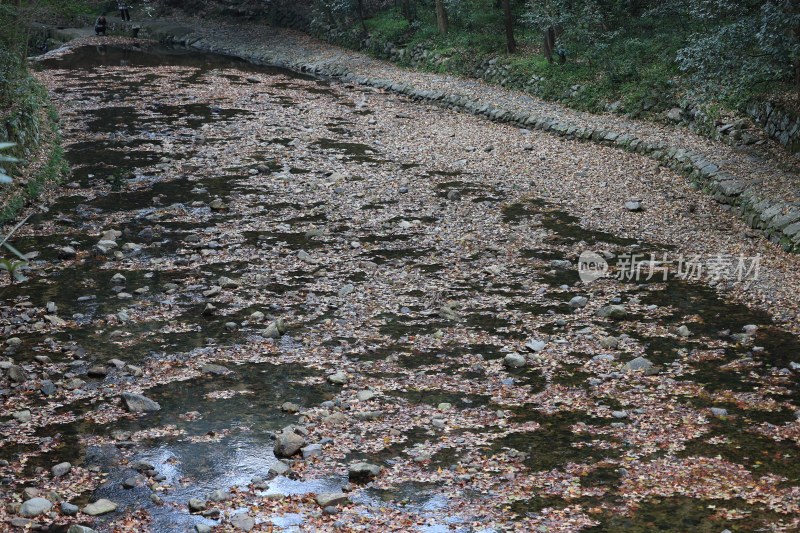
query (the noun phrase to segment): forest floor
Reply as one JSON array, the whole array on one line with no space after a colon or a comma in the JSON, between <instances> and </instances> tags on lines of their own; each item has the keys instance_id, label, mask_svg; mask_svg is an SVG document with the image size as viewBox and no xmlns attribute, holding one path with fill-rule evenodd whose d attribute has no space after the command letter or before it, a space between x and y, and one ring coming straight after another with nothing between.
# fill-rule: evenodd
<instances>
[{"instance_id":1,"label":"forest floor","mask_svg":"<svg viewBox=\"0 0 800 533\"><path fill-rule=\"evenodd\" d=\"M798 389L800 258L763 239L676 173L640 155L502 124L408 99L392 92L320 80L224 58L92 36L48 56L37 73L58 104L73 177L13 239L17 249L38 252L20 284L2 280L3 408L0 474L4 481L0 520L18 526L81 523L99 530L244 530L537 531L707 531L796 530L800 525ZM744 172L753 161L741 153L679 131L647 129L642 135L671 135L692 146L712 148ZM449 82L353 56L351 66L420 84ZM578 257L589 250L608 260L615 275L584 283L577 272ZM260 43L252 28L229 28L228 38ZM317 44L299 35L291 34L298 55ZM695 256L706 271L697 277L684 269ZM475 97L488 98L491 88L474 83ZM750 269L740 280L734 269L740 263ZM351 61L335 49L331 61ZM582 115L575 120L621 120ZM645 210L625 208L635 198Z\"/></svg>"}]
</instances>

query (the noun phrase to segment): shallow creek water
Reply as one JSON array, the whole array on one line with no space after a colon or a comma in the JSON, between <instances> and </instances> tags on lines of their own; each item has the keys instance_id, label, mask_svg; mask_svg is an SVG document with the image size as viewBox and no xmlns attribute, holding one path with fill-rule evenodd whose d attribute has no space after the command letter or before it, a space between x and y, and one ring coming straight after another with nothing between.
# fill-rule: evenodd
<instances>
[{"instance_id":1,"label":"shallow creek water","mask_svg":"<svg viewBox=\"0 0 800 533\"><path fill-rule=\"evenodd\" d=\"M765 314L720 300L713 290L687 282L581 284L576 269L559 263L579 245L614 252L669 252L662 246L586 229L558 207L530 199L502 179L437 168L435 161L407 161L391 134L397 108L415 112L411 102L217 56L157 47L87 47L41 63L54 96L62 100L64 134L73 183L12 242L19 250L38 252L24 282L0 287L6 336L20 339L5 352L35 378L56 381L58 392L43 398L36 385L4 389L2 492L9 503L53 465L65 460L95 475L85 489L62 482L77 506L105 497L117 503L118 511L81 522L109 531L127 517L154 531L188 531L196 524L228 524L236 511L253 513L257 527L281 530L376 529L384 522L419 531L573 531L750 531L758 527L791 528L799 473L796 435L798 338L773 327ZM307 424L309 443L324 441L322 458L291 462L295 474L270 478L274 433L289 424ZM139 416L121 413L115 395L138 389L161 405L160 411ZM220 515L189 514L187 500L234 488L234 504L219 503ZM305 496L344 489L352 504L339 515L326 516ZM548 346L521 369L504 368L503 358L532 338L545 339ZM356 459L381 465L386 475L365 486L348 483L346 465ZM618 365L641 354L662 370L652 377L627 376ZM124 488L137 460L151 462L158 477ZM120 231L119 246L103 256L92 248L109 228ZM627 316L604 319L591 312L600 304L626 304ZM278 316L291 324L282 339L265 338L263 329ZM200 363L223 363L231 372L224 375L202 373ZM9 413L30 407L35 420L23 427ZM62 325L43 320L48 301L56 306ZM337 369L351 379L345 387L324 380ZM340 411L352 419L334 428L324 417ZM205 296L222 275L238 282ZM114 358L144 370L144 377L113 365ZM587 310L567 303L577 294L590 296ZM752 337L731 337L749 323L759 327ZM91 366L111 364L106 376L89 375ZM697 456L722 461L692 470ZM513 244L513 234L531 231L536 238ZM359 401L354 394L369 388L377 398ZM74 377L86 382L75 391L63 385ZM44 522L64 524L71 520L57 513ZM63 259L63 246L76 248L77 258ZM683 323L693 332L687 339L674 333ZM614 363L592 361L602 353L614 354ZM283 494L293 506L270 508ZM614 336L617 347L602 347L599 339ZM267 487L253 488L252 477L266 478ZM285 401L298 405L300 413L282 410ZM726 408L726 416L712 416L710 407ZM758 500L762 484L776 491ZM48 355L52 362L41 366L33 356Z\"/></svg>"}]
</instances>

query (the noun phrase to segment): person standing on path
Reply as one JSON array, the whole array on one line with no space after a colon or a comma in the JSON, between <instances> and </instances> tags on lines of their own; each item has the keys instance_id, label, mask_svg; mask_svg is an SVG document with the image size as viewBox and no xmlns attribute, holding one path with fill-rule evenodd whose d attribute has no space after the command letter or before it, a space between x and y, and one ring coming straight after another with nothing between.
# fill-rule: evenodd
<instances>
[{"instance_id":1,"label":"person standing on path","mask_svg":"<svg viewBox=\"0 0 800 533\"><path fill-rule=\"evenodd\" d=\"M118 3L118 8L120 12L121 19L124 21L130 21L130 15L129 10L130 8L126 0L118 0L117 5Z\"/></svg>"}]
</instances>

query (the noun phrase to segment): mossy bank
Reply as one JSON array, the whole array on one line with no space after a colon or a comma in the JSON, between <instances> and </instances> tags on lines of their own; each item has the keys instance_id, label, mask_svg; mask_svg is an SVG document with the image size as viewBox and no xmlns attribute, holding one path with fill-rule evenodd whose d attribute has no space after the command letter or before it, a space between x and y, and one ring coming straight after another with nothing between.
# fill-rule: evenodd
<instances>
[{"instance_id":1,"label":"mossy bank","mask_svg":"<svg viewBox=\"0 0 800 533\"><path fill-rule=\"evenodd\" d=\"M58 183L68 172L68 166L64 157L58 125L59 118L44 87L30 75L20 87L18 100L7 115L1 119L0 142L12 142L16 144L11 154L22 161L9 169L14 181L9 185L0 185L0 224L5 224L15 219L26 204L37 199L46 188Z\"/></svg>"}]
</instances>

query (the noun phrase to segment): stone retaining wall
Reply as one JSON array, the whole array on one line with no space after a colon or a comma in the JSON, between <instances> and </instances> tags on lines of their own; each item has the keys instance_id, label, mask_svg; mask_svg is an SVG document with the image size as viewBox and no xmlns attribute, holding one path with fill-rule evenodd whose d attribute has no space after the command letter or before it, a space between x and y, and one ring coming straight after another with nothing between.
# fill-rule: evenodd
<instances>
[{"instance_id":1,"label":"stone retaining wall","mask_svg":"<svg viewBox=\"0 0 800 533\"><path fill-rule=\"evenodd\" d=\"M405 95L415 100L424 101L521 127L548 132L552 134L615 147L647 156L686 175L699 187L711 194L716 201L729 206L753 228L763 231L766 237L788 251L800 253L800 205L773 201L760 195L757 184L750 183L722 169L704 155L662 143L651 144L632 136L608 130L586 129L578 125L562 122L552 117L514 112L497 107L481 104L458 95L420 89L388 79L377 79L353 74L347 66L333 60L314 62L294 59L281 51L250 47L243 49L196 34L190 28L172 27L152 28L153 36L163 41L192 47L198 50L232 55L258 64L276 66L299 72L370 86Z\"/></svg>"},{"instance_id":2,"label":"stone retaining wall","mask_svg":"<svg viewBox=\"0 0 800 533\"><path fill-rule=\"evenodd\" d=\"M777 141L791 152L794 153L800 152L800 117L782 109L774 103L768 102L752 103L748 106L747 111L757 124L764 128L768 135Z\"/></svg>"}]
</instances>

